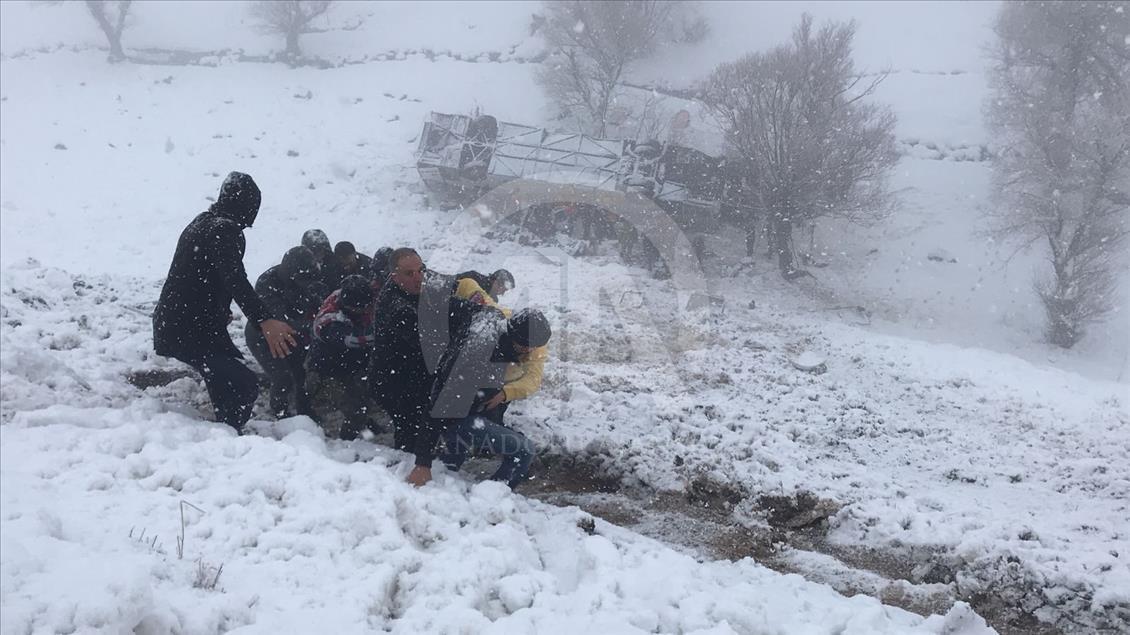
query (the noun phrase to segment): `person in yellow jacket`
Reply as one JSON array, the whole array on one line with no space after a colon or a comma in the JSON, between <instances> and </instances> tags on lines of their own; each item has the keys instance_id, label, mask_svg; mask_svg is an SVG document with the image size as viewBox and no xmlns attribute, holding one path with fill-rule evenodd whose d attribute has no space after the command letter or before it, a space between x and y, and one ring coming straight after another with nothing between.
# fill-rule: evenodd
<instances>
[{"instance_id":1,"label":"person in yellow jacket","mask_svg":"<svg viewBox=\"0 0 1130 635\"><path fill-rule=\"evenodd\" d=\"M513 274L505 269L499 269L488 276L477 271L471 270L456 274L456 279L462 279L469 278L475 281L479 287L488 293L495 302L500 301L501 297L509 291L513 289L515 285L515 280Z\"/></svg>"},{"instance_id":2,"label":"person in yellow jacket","mask_svg":"<svg viewBox=\"0 0 1130 635\"><path fill-rule=\"evenodd\" d=\"M511 402L529 397L541 388L545 362L548 358L548 346L522 347L515 345L519 360L509 364L505 375L503 388L483 404L481 416L501 425L506 410ZM505 317L511 318L512 310L498 305L472 276L458 279L454 295L460 298L495 308L501 311Z\"/></svg>"},{"instance_id":3,"label":"person in yellow jacket","mask_svg":"<svg viewBox=\"0 0 1130 635\"><path fill-rule=\"evenodd\" d=\"M459 298L498 309L509 319L512 310L500 306L490 294L486 292L478 282L473 278L467 277L457 279L454 292L454 295Z\"/></svg>"}]
</instances>

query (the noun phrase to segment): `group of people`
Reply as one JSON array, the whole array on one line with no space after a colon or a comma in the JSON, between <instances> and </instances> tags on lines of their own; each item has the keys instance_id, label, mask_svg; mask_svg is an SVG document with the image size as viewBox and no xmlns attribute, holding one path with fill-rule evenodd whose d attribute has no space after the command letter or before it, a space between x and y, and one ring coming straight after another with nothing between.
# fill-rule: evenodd
<instances>
[{"instance_id":1,"label":"group of people","mask_svg":"<svg viewBox=\"0 0 1130 635\"><path fill-rule=\"evenodd\" d=\"M451 469L458 469L474 450L485 450L502 458L493 478L515 486L527 478L535 447L523 434L506 425L503 418L510 403L530 396L540 388L551 329L546 317L534 308L513 312L498 305L499 298L515 285L513 276L503 268L489 275L471 271L451 276L429 271L415 249L383 247L369 258L347 241L332 245L324 231L311 229L251 286L242 261L245 250L244 229L254 225L262 194L250 175L232 171L224 181L216 201L183 229L153 317L155 352L188 363L202 375L218 419L242 433L259 393L257 375L242 363L242 355L228 334L233 299L246 317L246 345L270 380L269 406L273 416L307 415L322 423L332 409L342 412L341 439L350 440L381 429L371 416L378 407L392 419L394 446L416 456L408 481L419 486L431 480L431 465L437 456Z\"/></svg>"}]
</instances>

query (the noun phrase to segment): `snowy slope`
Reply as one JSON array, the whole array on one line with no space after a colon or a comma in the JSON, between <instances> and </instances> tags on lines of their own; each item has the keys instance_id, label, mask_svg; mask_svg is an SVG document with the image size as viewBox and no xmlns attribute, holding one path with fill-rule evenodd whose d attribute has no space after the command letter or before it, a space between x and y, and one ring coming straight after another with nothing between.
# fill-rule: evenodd
<instances>
[{"instance_id":1,"label":"snowy slope","mask_svg":"<svg viewBox=\"0 0 1130 635\"><path fill-rule=\"evenodd\" d=\"M960 573L961 593L1008 592L1049 622L1130 625L1128 403L1125 386L1051 368L1024 311L1031 296L968 228L987 195L987 164L936 160L913 146L896 179L907 191L907 214L870 234L825 230L829 265L816 283L785 286L761 263L753 275L724 276L739 241L713 240L709 284L728 296L722 317L678 311L687 295L606 257L573 260L481 236L468 219L424 208L411 153L425 112L483 110L512 121L538 122L546 110L526 59L538 53L526 20L537 5L346 5L331 27L374 12L361 28L306 36L305 49L325 59L362 62L328 70L236 61L234 52L201 66L107 65L82 7L0 2L0 375L3 631L87 629L202 632L248 625L254 630L551 631L575 629L746 632L978 632L979 619L962 605L929 620L764 569L751 561L701 563L603 522L592 537L576 528L578 510L553 508L451 475L418 492L401 484L408 458L371 444L326 443L305 419L255 424L264 437L235 437L205 419L207 396L191 376L142 391L124 382L129 371L182 369L150 353L148 316L181 226L208 203L226 170L250 171L264 190L263 214L248 236L247 267L256 276L313 225L370 252L385 244L416 244L438 270L504 266L521 274L509 304L547 307L557 333L545 387L539 397L513 409L513 421L544 448L591 460L625 483L678 493L699 477L746 494L733 519L757 526L756 495L810 492L836 503L829 539L928 557ZM903 69L883 88L902 116L900 137L952 148L985 140L968 95L978 91L980 74L935 75ZM266 54L279 44L248 29L238 3L142 3L125 45ZM1125 342L1114 328L1094 347L1058 361L1100 377L1116 377ZM806 349L827 358L827 374L807 376L789 363ZM198 560L222 569L219 593L193 587ZM206 512L187 515L185 559L175 557L182 499ZM718 31L720 55L740 44L740 19ZM913 58L922 71L969 69L975 55L941 67ZM861 315L826 307L866 304L871 324L855 325ZM942 247L959 263L925 260ZM67 601L45 602L45 588Z\"/></svg>"},{"instance_id":2,"label":"snowy slope","mask_svg":"<svg viewBox=\"0 0 1130 635\"><path fill-rule=\"evenodd\" d=\"M329 449L311 424L281 424L272 430L280 438L244 437L163 409L153 399L142 399L122 408L81 408L63 405L20 415L0 429L3 466L3 632L223 632L240 627L246 632L561 632L592 628L607 632L718 632L971 633L986 630L968 608L957 606L945 617L921 618L863 597L847 599L797 576L781 576L752 563L702 563L602 522L592 536L577 527L578 512L527 501L494 482L473 485L442 476L439 485L416 491L402 481L411 463L387 451L357 463L350 448ZM178 557L177 540L183 538L183 558Z\"/></svg>"}]
</instances>

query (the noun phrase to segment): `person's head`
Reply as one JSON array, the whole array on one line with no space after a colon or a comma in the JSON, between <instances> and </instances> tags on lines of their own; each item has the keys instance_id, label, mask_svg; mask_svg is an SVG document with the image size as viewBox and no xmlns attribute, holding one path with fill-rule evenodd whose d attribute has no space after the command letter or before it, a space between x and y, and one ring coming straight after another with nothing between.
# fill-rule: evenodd
<instances>
[{"instance_id":1,"label":"person's head","mask_svg":"<svg viewBox=\"0 0 1130 635\"><path fill-rule=\"evenodd\" d=\"M228 218L236 222L242 227L251 227L257 216L261 202L261 193L251 176L244 173L232 171L223 181L218 197L212 208L218 215Z\"/></svg>"},{"instance_id":2,"label":"person's head","mask_svg":"<svg viewBox=\"0 0 1130 635\"><path fill-rule=\"evenodd\" d=\"M334 255L338 263L346 273L356 273L361 265L355 248L351 242L345 241L341 241L334 246Z\"/></svg>"},{"instance_id":3,"label":"person's head","mask_svg":"<svg viewBox=\"0 0 1130 635\"><path fill-rule=\"evenodd\" d=\"M517 312L508 320L506 333L512 342L516 351L520 353L527 353L534 348L547 345L552 333L550 324L541 311L528 308Z\"/></svg>"},{"instance_id":4,"label":"person's head","mask_svg":"<svg viewBox=\"0 0 1130 635\"><path fill-rule=\"evenodd\" d=\"M490 288L487 292L496 300L510 290L514 288L515 282L513 275L507 269L499 269L489 276L490 284Z\"/></svg>"},{"instance_id":5,"label":"person's head","mask_svg":"<svg viewBox=\"0 0 1130 635\"><path fill-rule=\"evenodd\" d=\"M339 307L348 315L357 315L365 312L374 299L370 281L360 275L350 275L343 280L339 295Z\"/></svg>"},{"instance_id":6,"label":"person's head","mask_svg":"<svg viewBox=\"0 0 1130 635\"><path fill-rule=\"evenodd\" d=\"M401 247L392 252L389 259L391 278L393 282L409 295L419 295L422 289L425 267L419 255L413 248Z\"/></svg>"},{"instance_id":7,"label":"person's head","mask_svg":"<svg viewBox=\"0 0 1130 635\"><path fill-rule=\"evenodd\" d=\"M332 253L331 245L327 235L322 229L309 229L302 236L301 245L307 248L312 252L319 263L323 263L327 257Z\"/></svg>"},{"instance_id":8,"label":"person's head","mask_svg":"<svg viewBox=\"0 0 1130 635\"><path fill-rule=\"evenodd\" d=\"M279 271L283 278L292 281L300 287L305 288L317 280L318 264L313 253L307 247L300 246L289 249L284 255L280 265Z\"/></svg>"},{"instance_id":9,"label":"person's head","mask_svg":"<svg viewBox=\"0 0 1130 635\"><path fill-rule=\"evenodd\" d=\"M383 283L390 271L390 258L394 250L390 247L386 246L381 248L373 255L372 266L376 278Z\"/></svg>"}]
</instances>

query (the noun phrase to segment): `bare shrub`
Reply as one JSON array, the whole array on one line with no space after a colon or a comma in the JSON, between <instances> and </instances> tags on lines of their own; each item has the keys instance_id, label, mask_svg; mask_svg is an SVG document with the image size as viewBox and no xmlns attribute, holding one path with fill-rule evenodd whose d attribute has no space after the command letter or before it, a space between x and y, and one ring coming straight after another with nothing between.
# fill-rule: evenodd
<instances>
[{"instance_id":1,"label":"bare shrub","mask_svg":"<svg viewBox=\"0 0 1130 635\"><path fill-rule=\"evenodd\" d=\"M707 104L724 132L733 163L741 168L750 205L767 213L771 248L777 254L780 270L786 280L805 275L798 265L793 244L793 228L830 215L858 222L881 220L890 210L893 202L887 175L898 159L894 136L895 116L886 107L866 102L886 75L882 73L868 78L856 72L851 58L855 23L831 23L814 31L811 16L805 14L794 31L791 42L764 53L750 54L734 62L721 64L708 79L705 89ZM745 218L746 230L753 237L755 218Z\"/></svg>"}]
</instances>

